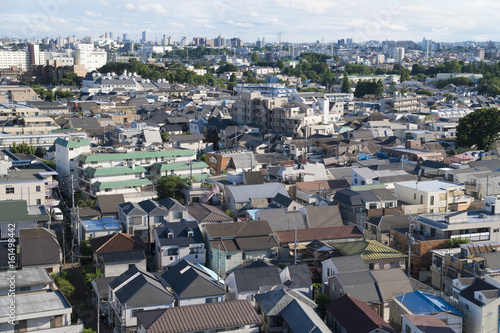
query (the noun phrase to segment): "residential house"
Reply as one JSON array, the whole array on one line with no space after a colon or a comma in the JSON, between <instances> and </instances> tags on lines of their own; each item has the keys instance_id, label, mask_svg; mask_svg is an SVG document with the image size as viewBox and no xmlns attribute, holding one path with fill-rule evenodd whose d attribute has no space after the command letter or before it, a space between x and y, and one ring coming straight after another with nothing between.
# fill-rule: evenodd
<instances>
[{"instance_id":1,"label":"residential house","mask_svg":"<svg viewBox=\"0 0 500 333\"><path fill-rule=\"evenodd\" d=\"M116 195L96 196L95 207L98 208L102 217L113 217L114 219L118 219L119 205L124 203L125 201L123 194L114 194Z\"/></svg>"},{"instance_id":2,"label":"residential house","mask_svg":"<svg viewBox=\"0 0 500 333\"><path fill-rule=\"evenodd\" d=\"M357 299L347 294L334 300L326 305L327 315L327 323L334 333L371 333L375 332L384 333L393 333L396 331L390 326L369 306L364 302Z\"/></svg>"},{"instance_id":3,"label":"residential house","mask_svg":"<svg viewBox=\"0 0 500 333\"><path fill-rule=\"evenodd\" d=\"M62 292L58 288L45 268L39 268L18 270L0 273L0 303L2 307L2 311L0 315L0 332L6 332L13 333L21 331L45 332L54 333L61 332L78 333L83 331L83 324L78 324L72 325L71 319L72 311L72 307ZM11 317L12 311L11 309L15 309L15 318ZM15 304L12 300L15 292ZM15 288L11 286L15 283Z\"/></svg>"},{"instance_id":4,"label":"residential house","mask_svg":"<svg viewBox=\"0 0 500 333\"><path fill-rule=\"evenodd\" d=\"M297 211L291 211L287 212L284 208L271 208L267 209L261 209L257 210L254 214L250 214L254 220L267 220L270 226L273 231L283 231L290 230L307 228L306 221L302 213Z\"/></svg>"},{"instance_id":5,"label":"residential house","mask_svg":"<svg viewBox=\"0 0 500 333\"><path fill-rule=\"evenodd\" d=\"M155 259L156 269L161 271L166 270L174 266L181 260L186 260L194 264L200 264L205 265L206 259L206 255L204 239L196 221L183 221L172 223L166 223L154 230L155 250Z\"/></svg>"},{"instance_id":6,"label":"residential house","mask_svg":"<svg viewBox=\"0 0 500 333\"><path fill-rule=\"evenodd\" d=\"M397 326L401 327L402 323L402 315L408 314L417 315L434 315L446 324L456 332L461 333L464 331L464 313L458 308L452 305L439 296L431 293L422 292L417 290L417 291L396 297L394 299L391 310L392 323ZM471 330L473 333L475 330Z\"/></svg>"},{"instance_id":7,"label":"residential house","mask_svg":"<svg viewBox=\"0 0 500 333\"><path fill-rule=\"evenodd\" d=\"M148 221L149 223L147 211L146 213L138 203L132 202L127 202L119 205L119 210L118 214L119 220L127 234L132 234L140 237L146 244L148 241Z\"/></svg>"},{"instance_id":8,"label":"residential house","mask_svg":"<svg viewBox=\"0 0 500 333\"><path fill-rule=\"evenodd\" d=\"M341 255L350 256L360 255L365 262L369 265L370 270L387 269L389 268L404 267L406 255L376 241L370 240L361 241L338 243L330 244L334 249L338 251Z\"/></svg>"},{"instance_id":9,"label":"residential house","mask_svg":"<svg viewBox=\"0 0 500 333\"><path fill-rule=\"evenodd\" d=\"M430 180L432 181L417 182L399 183L395 184L394 195L398 200L412 204L418 204L422 205L420 213L430 213L447 212L453 209L456 210L466 210L474 200L473 198L464 194L465 186L438 180Z\"/></svg>"},{"instance_id":10,"label":"residential house","mask_svg":"<svg viewBox=\"0 0 500 333\"><path fill-rule=\"evenodd\" d=\"M479 278L470 279L469 277L464 279L457 279L453 281L454 294L458 299L460 309L465 316L464 328L467 327L469 332L492 332L498 330L500 297L499 296L499 288ZM448 323L449 326L453 327Z\"/></svg>"},{"instance_id":11,"label":"residential house","mask_svg":"<svg viewBox=\"0 0 500 333\"><path fill-rule=\"evenodd\" d=\"M252 262L258 258L271 258L277 255L278 244L267 221L249 221L245 222L239 222L219 224L204 224L205 238L207 242L208 262L209 268L217 272L224 276L234 269L240 267L246 262Z\"/></svg>"},{"instance_id":12,"label":"residential house","mask_svg":"<svg viewBox=\"0 0 500 333\"><path fill-rule=\"evenodd\" d=\"M357 256L353 256L333 257L325 260L321 262L321 279L323 287L322 287L325 292L328 292L329 280L332 276L343 273L351 273L368 271L369 269L368 265L358 254Z\"/></svg>"},{"instance_id":13,"label":"residential house","mask_svg":"<svg viewBox=\"0 0 500 333\"><path fill-rule=\"evenodd\" d=\"M231 331L237 333L259 333L259 328L260 320L255 310L249 301L240 300L222 302L190 305L179 307L156 310L142 311L136 313L138 324L138 333L152 333L156 332L169 333L198 332L206 333ZM171 324L175 321L175 325Z\"/></svg>"},{"instance_id":14,"label":"residential house","mask_svg":"<svg viewBox=\"0 0 500 333\"><path fill-rule=\"evenodd\" d=\"M30 268L36 268L41 267L46 269L50 273L59 273L62 268L62 264L63 260L62 251L55 232L45 228L38 227L36 228L19 230L19 242L20 264L23 269Z\"/></svg>"},{"instance_id":15,"label":"residential house","mask_svg":"<svg viewBox=\"0 0 500 333\"><path fill-rule=\"evenodd\" d=\"M7 239L12 237L8 235L13 233L7 229L14 229L14 233L15 237L19 237L19 233L20 229L36 228L39 223L47 223L50 219L49 211L43 206L28 206L26 200L10 200L8 201L0 201L0 225L0 239ZM14 227L8 228L9 224Z\"/></svg>"},{"instance_id":16,"label":"residential house","mask_svg":"<svg viewBox=\"0 0 500 333\"><path fill-rule=\"evenodd\" d=\"M225 186L225 201L223 207L231 210L235 212L252 208L267 208L272 199L279 193L285 196L289 196L283 185L279 183L266 183L261 185L248 185L230 186L232 185Z\"/></svg>"},{"instance_id":17,"label":"residential house","mask_svg":"<svg viewBox=\"0 0 500 333\"><path fill-rule=\"evenodd\" d=\"M347 294L364 302L372 308L379 314L381 314L383 305L373 277L368 270L362 271L336 274L329 278L328 283L328 293L330 301L341 297L346 294Z\"/></svg>"},{"instance_id":18,"label":"residential house","mask_svg":"<svg viewBox=\"0 0 500 333\"><path fill-rule=\"evenodd\" d=\"M59 202L57 191L59 184L55 179L58 174L49 167L42 163L21 159L17 156L12 154L7 150L0 150L0 159L2 159L0 163L0 200L25 200L28 206L43 205L49 208L53 206L57 206Z\"/></svg>"},{"instance_id":19,"label":"residential house","mask_svg":"<svg viewBox=\"0 0 500 333\"><path fill-rule=\"evenodd\" d=\"M274 205L279 208L285 208L285 211L297 211L300 209L304 208L304 206L291 198L280 193L277 193L275 197L272 199L271 204Z\"/></svg>"},{"instance_id":20,"label":"residential house","mask_svg":"<svg viewBox=\"0 0 500 333\"><path fill-rule=\"evenodd\" d=\"M200 265L193 264L183 259L162 274L162 284L175 296L175 306L182 306L208 303L223 302L225 298L225 290L223 282L217 276L206 270Z\"/></svg>"},{"instance_id":21,"label":"residential house","mask_svg":"<svg viewBox=\"0 0 500 333\"><path fill-rule=\"evenodd\" d=\"M366 220L371 217L377 216L392 215L396 214L397 210L397 200L389 190L380 188L363 191L356 191L349 189L344 189L336 192L333 200L338 206L344 221L357 224L366 229Z\"/></svg>"},{"instance_id":22,"label":"residential house","mask_svg":"<svg viewBox=\"0 0 500 333\"><path fill-rule=\"evenodd\" d=\"M175 148L190 149L194 151L199 154L206 152L207 148L207 144L203 142L207 139L203 134L189 134L187 135L170 135L167 141L171 142L173 147Z\"/></svg>"},{"instance_id":23,"label":"residential house","mask_svg":"<svg viewBox=\"0 0 500 333\"><path fill-rule=\"evenodd\" d=\"M444 333L452 333L456 332L452 329L435 315L421 315L404 314L402 317L402 328L403 332L414 333L425 333L429 332Z\"/></svg>"},{"instance_id":24,"label":"residential house","mask_svg":"<svg viewBox=\"0 0 500 333\"><path fill-rule=\"evenodd\" d=\"M165 198L158 201L158 204L162 207L166 209L168 213L166 219L163 219L167 222L179 222L183 220L189 220L190 218L188 213L188 209L184 206L177 200L173 198Z\"/></svg>"},{"instance_id":25,"label":"residential house","mask_svg":"<svg viewBox=\"0 0 500 333\"><path fill-rule=\"evenodd\" d=\"M384 184L385 188L389 189L393 189L396 182L400 182L417 181L417 176L408 174L405 170L374 170L370 168L366 167L364 168L360 168L352 169L352 180L351 184L354 186L359 185L363 185Z\"/></svg>"},{"instance_id":26,"label":"residential house","mask_svg":"<svg viewBox=\"0 0 500 333\"><path fill-rule=\"evenodd\" d=\"M213 175L218 175L222 172L237 171L235 172L252 171L258 171L260 168L260 164L256 160L253 152L248 152L244 149L238 148L236 149L231 149L221 150L214 152L207 152L205 161L210 168L210 173Z\"/></svg>"},{"instance_id":27,"label":"residential house","mask_svg":"<svg viewBox=\"0 0 500 333\"><path fill-rule=\"evenodd\" d=\"M81 241L90 239L114 234L122 232L122 226L115 218L111 217L104 217L97 219L76 221L77 225L75 230L77 238Z\"/></svg>"},{"instance_id":28,"label":"residential house","mask_svg":"<svg viewBox=\"0 0 500 333\"><path fill-rule=\"evenodd\" d=\"M139 236L121 233L116 233L109 235L90 239L89 243L93 253L93 257L94 261L101 270L104 277L119 276L129 269L133 264L140 269L146 271L146 245Z\"/></svg>"},{"instance_id":29,"label":"residential house","mask_svg":"<svg viewBox=\"0 0 500 333\"><path fill-rule=\"evenodd\" d=\"M382 303L379 314L386 322L390 322L391 318L390 310L395 297L410 293L414 291L414 288L410 280L400 268L392 268L394 269L374 270L370 271L370 273L374 279L378 292L379 292Z\"/></svg>"},{"instance_id":30,"label":"residential house","mask_svg":"<svg viewBox=\"0 0 500 333\"><path fill-rule=\"evenodd\" d=\"M307 227L310 228L320 228L338 226L343 226L342 218L338 206L333 205L328 206L306 206L300 210L303 214L305 218Z\"/></svg>"},{"instance_id":31,"label":"residential house","mask_svg":"<svg viewBox=\"0 0 500 333\"><path fill-rule=\"evenodd\" d=\"M197 203L188 207L188 211L189 215L193 217L197 221L200 223L226 223L233 222L233 218L228 215L220 209L214 206L203 203Z\"/></svg>"},{"instance_id":32,"label":"residential house","mask_svg":"<svg viewBox=\"0 0 500 333\"><path fill-rule=\"evenodd\" d=\"M151 251L151 243L154 243L154 239L153 230L157 228L163 224L168 218L168 211L157 202L153 200L148 199L140 202L138 204L147 215L147 220L145 224L141 225L142 228L146 227L146 235L143 228L141 235L141 237L146 237L149 248Z\"/></svg>"},{"instance_id":33,"label":"residential house","mask_svg":"<svg viewBox=\"0 0 500 333\"><path fill-rule=\"evenodd\" d=\"M326 255L328 258L334 251L330 244L338 242L345 242L361 240L364 238L363 234L357 226L333 226L335 227L313 228L302 228L282 230L275 231L278 242L280 246L279 251L279 259L286 262L292 259L292 253L300 260L321 260ZM320 242L324 248L315 248L313 253L310 250L310 244L315 241ZM326 252L323 256L322 252Z\"/></svg>"},{"instance_id":34,"label":"residential house","mask_svg":"<svg viewBox=\"0 0 500 333\"><path fill-rule=\"evenodd\" d=\"M137 320L136 313L141 310L146 310L163 309L173 307L175 299L171 293L164 288L156 276L140 269L133 265L132 267L109 283L109 301L111 309L111 315L108 319L112 324L116 331L126 333L137 331Z\"/></svg>"},{"instance_id":35,"label":"residential house","mask_svg":"<svg viewBox=\"0 0 500 333\"><path fill-rule=\"evenodd\" d=\"M254 301L254 295L270 291L274 289L282 284L280 277L279 267L275 266L266 266L268 265L260 267L247 267L233 270L225 279L225 285L227 298L231 300L245 300Z\"/></svg>"},{"instance_id":36,"label":"residential house","mask_svg":"<svg viewBox=\"0 0 500 333\"><path fill-rule=\"evenodd\" d=\"M303 295L293 290L277 289L269 292L255 295L256 307L262 322L261 331L266 333L275 332L281 332L285 329L294 332L305 332L316 333L331 332L323 321L318 315L315 310L317 306L314 302Z\"/></svg>"},{"instance_id":37,"label":"residential house","mask_svg":"<svg viewBox=\"0 0 500 333\"><path fill-rule=\"evenodd\" d=\"M288 288L296 291L301 293L305 295L311 299L313 298L313 285L309 268L308 264L297 264L293 265L287 265L280 273L280 277L282 284Z\"/></svg>"}]
</instances>

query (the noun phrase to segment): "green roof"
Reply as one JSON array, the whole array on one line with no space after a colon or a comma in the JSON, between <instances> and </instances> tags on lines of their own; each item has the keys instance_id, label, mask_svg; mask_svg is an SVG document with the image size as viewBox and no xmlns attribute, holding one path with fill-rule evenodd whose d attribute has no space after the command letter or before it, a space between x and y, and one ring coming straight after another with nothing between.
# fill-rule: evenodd
<instances>
[{"instance_id":1,"label":"green roof","mask_svg":"<svg viewBox=\"0 0 500 333\"><path fill-rule=\"evenodd\" d=\"M190 168L195 169L208 168L208 166L205 162L201 161L193 161L191 167L189 162L167 163L155 163L152 167L152 169L160 171L186 170L189 170Z\"/></svg>"},{"instance_id":2,"label":"green roof","mask_svg":"<svg viewBox=\"0 0 500 333\"><path fill-rule=\"evenodd\" d=\"M54 144L58 144L64 147L71 148L78 148L84 146L89 146L91 145L89 141L85 139L78 138L73 140L68 140L61 138L57 138L54 142Z\"/></svg>"},{"instance_id":3,"label":"green roof","mask_svg":"<svg viewBox=\"0 0 500 333\"><path fill-rule=\"evenodd\" d=\"M8 200L6 201L0 201L0 222L17 222L36 221L40 221L40 222L49 220L49 216L41 214L35 215L28 215L27 200Z\"/></svg>"},{"instance_id":4,"label":"green roof","mask_svg":"<svg viewBox=\"0 0 500 333\"><path fill-rule=\"evenodd\" d=\"M207 179L212 175L210 174L197 174L192 176L192 178L195 180L202 180ZM190 178L190 176L188 175L182 175L181 178Z\"/></svg>"},{"instance_id":5,"label":"green roof","mask_svg":"<svg viewBox=\"0 0 500 333\"><path fill-rule=\"evenodd\" d=\"M85 170L86 173L93 177L113 175L125 175L130 174L143 173L147 171L144 167L136 165L134 168L126 167L101 168L97 168L89 167Z\"/></svg>"},{"instance_id":6,"label":"green roof","mask_svg":"<svg viewBox=\"0 0 500 333\"><path fill-rule=\"evenodd\" d=\"M331 246L337 249L343 253L348 256L360 255L364 261L376 260L385 259L402 258L406 257L406 255L385 245L381 243L376 241L371 240L369 241L360 241L340 243L331 244Z\"/></svg>"},{"instance_id":7,"label":"green roof","mask_svg":"<svg viewBox=\"0 0 500 333\"><path fill-rule=\"evenodd\" d=\"M99 190L106 189L122 188L131 187L150 185L153 183L150 180L146 179L136 179L132 180L123 181L109 182L105 182L103 183L98 181L93 184L94 187Z\"/></svg>"},{"instance_id":8,"label":"green roof","mask_svg":"<svg viewBox=\"0 0 500 333\"><path fill-rule=\"evenodd\" d=\"M122 160L142 159L147 158L166 157L189 156L197 154L193 150L187 149L169 149L171 150L155 151L148 151L128 153L97 154L95 155L80 155L79 160L85 163L96 162Z\"/></svg>"}]
</instances>

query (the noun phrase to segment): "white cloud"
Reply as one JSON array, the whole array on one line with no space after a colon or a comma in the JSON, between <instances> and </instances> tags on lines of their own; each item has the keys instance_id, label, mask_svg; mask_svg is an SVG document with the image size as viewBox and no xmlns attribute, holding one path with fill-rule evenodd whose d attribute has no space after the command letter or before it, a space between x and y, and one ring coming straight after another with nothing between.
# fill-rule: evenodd
<instances>
[{"instance_id":1,"label":"white cloud","mask_svg":"<svg viewBox=\"0 0 500 333\"><path fill-rule=\"evenodd\" d=\"M295 9L304 12L311 14L319 15L323 15L328 14L328 10L339 5L333 0L316 0L312 1L294 0L275 0L275 2L279 7Z\"/></svg>"},{"instance_id":2,"label":"white cloud","mask_svg":"<svg viewBox=\"0 0 500 333\"><path fill-rule=\"evenodd\" d=\"M131 3L129 3L125 5L125 10L132 12L148 13L150 14L163 15L168 13L168 12L162 5L157 3L149 4L141 4L135 5Z\"/></svg>"},{"instance_id":3,"label":"white cloud","mask_svg":"<svg viewBox=\"0 0 500 333\"><path fill-rule=\"evenodd\" d=\"M101 14L90 11L85 11L84 15L85 14L87 16L93 17L97 17L101 16Z\"/></svg>"},{"instance_id":4,"label":"white cloud","mask_svg":"<svg viewBox=\"0 0 500 333\"><path fill-rule=\"evenodd\" d=\"M235 22L231 20L229 20L225 22L225 23L231 26L240 27L244 27L248 28L255 27L255 25L251 23L247 22Z\"/></svg>"}]
</instances>

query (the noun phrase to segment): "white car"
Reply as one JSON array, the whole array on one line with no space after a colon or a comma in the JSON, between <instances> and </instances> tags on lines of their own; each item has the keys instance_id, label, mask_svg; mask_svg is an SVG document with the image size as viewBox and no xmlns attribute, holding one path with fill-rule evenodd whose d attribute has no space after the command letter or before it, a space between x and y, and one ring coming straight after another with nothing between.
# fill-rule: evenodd
<instances>
[{"instance_id":1,"label":"white car","mask_svg":"<svg viewBox=\"0 0 500 333\"><path fill-rule=\"evenodd\" d=\"M56 207L52 209L52 218L56 221L62 221L64 220L64 216L62 212L59 208Z\"/></svg>"}]
</instances>

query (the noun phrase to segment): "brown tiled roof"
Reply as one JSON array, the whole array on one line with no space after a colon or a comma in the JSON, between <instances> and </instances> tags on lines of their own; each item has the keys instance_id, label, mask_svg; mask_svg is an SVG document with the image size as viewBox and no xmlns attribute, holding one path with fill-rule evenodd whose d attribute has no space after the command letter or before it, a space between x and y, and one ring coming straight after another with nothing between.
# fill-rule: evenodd
<instances>
[{"instance_id":1,"label":"brown tiled roof","mask_svg":"<svg viewBox=\"0 0 500 333\"><path fill-rule=\"evenodd\" d=\"M101 195L97 196L96 202L96 206L98 206L99 207L102 214L117 213L118 213L119 205L125 202L123 194L112 194L110 195Z\"/></svg>"},{"instance_id":2,"label":"brown tiled roof","mask_svg":"<svg viewBox=\"0 0 500 333\"><path fill-rule=\"evenodd\" d=\"M124 251L141 250L145 250L146 246L140 237L133 235L121 233L114 234L95 238L90 240L90 245L94 253L119 252Z\"/></svg>"},{"instance_id":3,"label":"brown tiled roof","mask_svg":"<svg viewBox=\"0 0 500 333\"><path fill-rule=\"evenodd\" d=\"M296 184L298 188L299 189L303 191L318 191L319 188L319 184L321 184L321 189L324 190L345 188L349 188L350 187L349 183L345 180L341 179L339 180L316 181L302 182L297 182Z\"/></svg>"},{"instance_id":4,"label":"brown tiled roof","mask_svg":"<svg viewBox=\"0 0 500 333\"><path fill-rule=\"evenodd\" d=\"M206 229L210 239L221 237L237 237L248 236L269 235L273 232L268 222L264 220L259 221L237 222L232 223L214 224L205 225L205 229Z\"/></svg>"},{"instance_id":5,"label":"brown tiled roof","mask_svg":"<svg viewBox=\"0 0 500 333\"><path fill-rule=\"evenodd\" d=\"M345 239L350 238L363 238L363 233L355 226L334 226L336 227L317 228L301 229L297 229L297 236L298 242L309 242L315 240ZM286 231L277 231L278 239L279 243L281 244L294 242L294 230L288 230Z\"/></svg>"},{"instance_id":6,"label":"brown tiled roof","mask_svg":"<svg viewBox=\"0 0 500 333\"><path fill-rule=\"evenodd\" d=\"M256 237L239 237L234 239L228 240L217 240L209 242L212 249L219 249L219 245L221 251L230 252L235 252L243 250L269 249L278 247L278 244L273 236L258 236Z\"/></svg>"},{"instance_id":7,"label":"brown tiled roof","mask_svg":"<svg viewBox=\"0 0 500 333\"><path fill-rule=\"evenodd\" d=\"M423 332L442 333L453 333L454 331L446 324L435 315L418 315L404 314L403 316L405 317L419 329Z\"/></svg>"},{"instance_id":8,"label":"brown tiled roof","mask_svg":"<svg viewBox=\"0 0 500 333\"><path fill-rule=\"evenodd\" d=\"M288 160L286 161L280 161L279 164L283 166L291 166L297 163L298 162L296 162L292 160Z\"/></svg>"},{"instance_id":9,"label":"brown tiled roof","mask_svg":"<svg viewBox=\"0 0 500 333\"><path fill-rule=\"evenodd\" d=\"M382 329L388 332L395 332L372 308L365 303L346 294L326 305L327 310L339 323L347 332L352 332L365 333L371 332L377 329Z\"/></svg>"},{"instance_id":10,"label":"brown tiled roof","mask_svg":"<svg viewBox=\"0 0 500 333\"><path fill-rule=\"evenodd\" d=\"M147 333L173 333L202 331L239 326L252 325L260 324L260 320L255 310L249 301L245 300L235 300L229 301L169 308L165 310L141 311L136 313L138 320L146 330Z\"/></svg>"},{"instance_id":11,"label":"brown tiled roof","mask_svg":"<svg viewBox=\"0 0 500 333\"><path fill-rule=\"evenodd\" d=\"M196 219L199 223L210 222L233 221L233 219L220 209L216 207L207 204L201 203L196 204L188 207L188 211L190 215Z\"/></svg>"}]
</instances>

